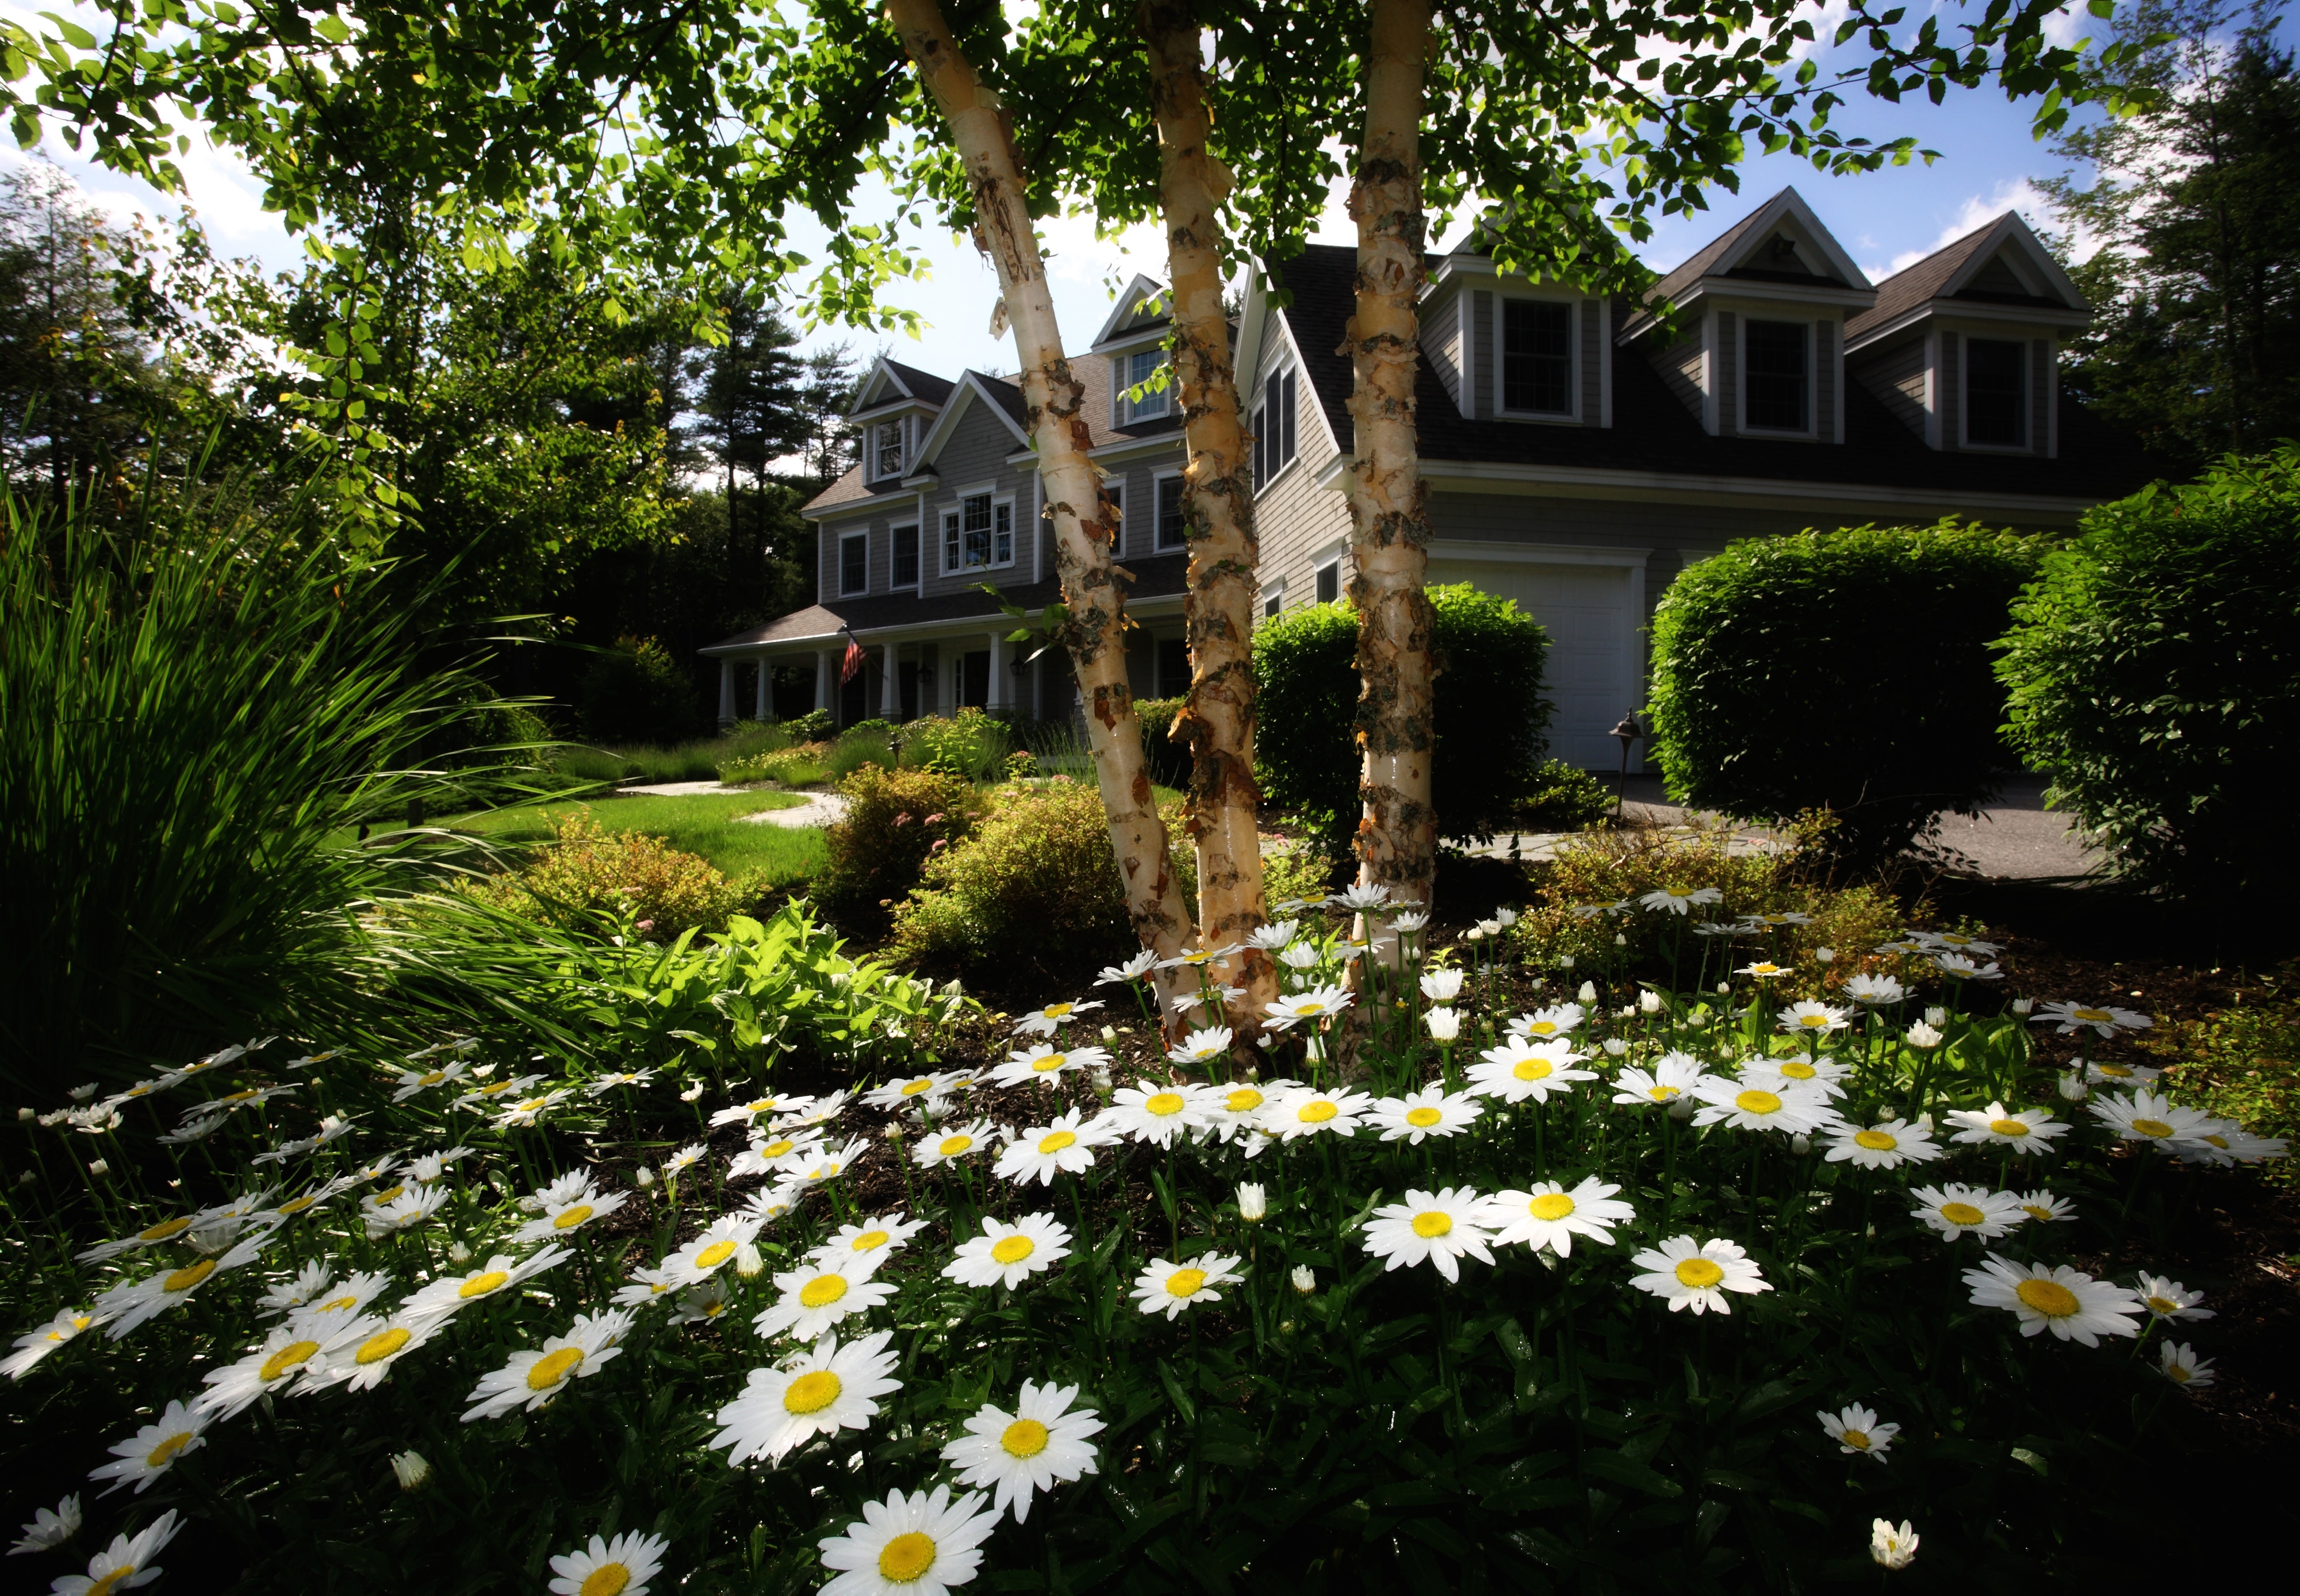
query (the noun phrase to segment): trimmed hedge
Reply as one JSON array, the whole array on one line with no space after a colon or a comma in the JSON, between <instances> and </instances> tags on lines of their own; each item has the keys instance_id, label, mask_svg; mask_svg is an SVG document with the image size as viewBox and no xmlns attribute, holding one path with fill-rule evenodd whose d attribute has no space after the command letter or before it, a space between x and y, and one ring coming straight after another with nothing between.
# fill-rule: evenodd
<instances>
[{"instance_id":1,"label":"trimmed hedge","mask_svg":"<svg viewBox=\"0 0 2300 1596\"><path fill-rule=\"evenodd\" d=\"M2138 884L2174 895L2259 900L2289 877L2285 835L2300 769L2300 452L2290 444L2261 457L2229 457L2185 487L2154 486L2088 513L2080 537L2046 561L2041 578L2017 606L1996 671L2011 694L2009 736L2053 781L2050 802L2102 835L2121 873Z\"/></svg>"},{"instance_id":2,"label":"trimmed hedge","mask_svg":"<svg viewBox=\"0 0 2300 1596\"><path fill-rule=\"evenodd\" d=\"M1786 820L1809 810L1831 812L1830 847L1855 862L1889 857L1935 830L1941 811L1975 812L2018 765L1998 734L2004 698L1992 669L1989 648L2008 625L2011 603L2038 569L2045 547L2038 538L1946 521L1929 528L1861 528L1742 541L1682 574L1662 599L1654 628L1651 730L1672 798L1747 819Z\"/></svg>"},{"instance_id":3,"label":"trimmed hedge","mask_svg":"<svg viewBox=\"0 0 2300 1596\"><path fill-rule=\"evenodd\" d=\"M1512 828L1518 805L1538 789L1552 705L1544 694L1546 631L1512 603L1462 584L1428 588L1434 612L1432 644L1439 667L1434 690L1435 752L1432 789L1442 837L1485 838ZM1258 625L1254 644L1257 686L1256 774L1266 801L1310 825L1318 845L1336 857L1346 852L1362 810L1355 717L1361 682L1356 669L1357 618L1346 600L1288 611Z\"/></svg>"}]
</instances>

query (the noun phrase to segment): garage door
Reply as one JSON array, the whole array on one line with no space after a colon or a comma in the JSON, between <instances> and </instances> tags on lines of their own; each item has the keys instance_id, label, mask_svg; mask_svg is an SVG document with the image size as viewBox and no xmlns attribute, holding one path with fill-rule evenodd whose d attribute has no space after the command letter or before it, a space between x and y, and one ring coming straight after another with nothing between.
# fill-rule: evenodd
<instances>
[{"instance_id":1,"label":"garage door","mask_svg":"<svg viewBox=\"0 0 2300 1596\"><path fill-rule=\"evenodd\" d=\"M1587 769L1618 769L1621 746L1610 733L1621 716L1638 708L1643 695L1635 672L1637 629L1629 569L1621 567L1431 560L1427 580L1432 585L1468 582L1488 593L1511 599L1546 628L1550 641L1546 674L1546 687L1555 710L1548 733L1551 755Z\"/></svg>"}]
</instances>

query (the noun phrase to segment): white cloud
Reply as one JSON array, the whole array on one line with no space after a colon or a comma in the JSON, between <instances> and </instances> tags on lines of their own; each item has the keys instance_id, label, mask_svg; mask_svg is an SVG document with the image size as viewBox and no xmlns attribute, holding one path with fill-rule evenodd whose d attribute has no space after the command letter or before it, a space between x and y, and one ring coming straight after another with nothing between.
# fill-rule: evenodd
<instances>
[{"instance_id":1,"label":"white cloud","mask_svg":"<svg viewBox=\"0 0 2300 1596\"><path fill-rule=\"evenodd\" d=\"M2018 211L2028 224L2041 234L2051 229L2052 219L2046 197L2028 178L2014 178L2000 182L1989 194L1968 195L1930 243L1896 254L1888 266L1862 265L1872 281L1899 272L1941 248L1995 221L2008 210Z\"/></svg>"}]
</instances>

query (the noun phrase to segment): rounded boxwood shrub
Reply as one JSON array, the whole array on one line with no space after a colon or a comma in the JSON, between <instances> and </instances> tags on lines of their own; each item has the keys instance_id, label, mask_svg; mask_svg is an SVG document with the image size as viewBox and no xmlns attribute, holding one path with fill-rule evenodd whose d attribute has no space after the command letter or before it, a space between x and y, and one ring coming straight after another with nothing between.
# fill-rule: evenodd
<instances>
[{"instance_id":1,"label":"rounded boxwood shrub","mask_svg":"<svg viewBox=\"0 0 2300 1596\"><path fill-rule=\"evenodd\" d=\"M1855 862L1889 857L1935 829L1941 811L1976 812L2016 766L1999 734L2004 700L1988 650L2008 624L2011 603L2043 557L2039 539L1946 520L1933 527L1816 531L1740 542L1682 574L1663 598L1654 623L1650 727L1672 798L1746 819L1784 820L1808 810L1829 811L1829 846Z\"/></svg>"},{"instance_id":2,"label":"rounded boxwood shrub","mask_svg":"<svg viewBox=\"0 0 2300 1596\"><path fill-rule=\"evenodd\" d=\"M2300 759L2300 454L2290 444L2263 457L2228 459L2188 486L2152 488L2089 512L2079 538L2046 561L2041 578L2019 604L1996 669L2011 695L2009 734L2015 746L2054 779L2049 801L2101 835L2122 873L2139 885L2174 894L2250 899L2288 873L2283 839Z\"/></svg>"},{"instance_id":3,"label":"rounded boxwood shrub","mask_svg":"<svg viewBox=\"0 0 2300 1596\"><path fill-rule=\"evenodd\" d=\"M1434 613L1432 645L1438 670L1435 684L1433 794L1441 836L1481 839L1511 828L1516 804L1537 786L1553 707L1543 694L1546 631L1512 602L1462 583L1427 589ZM1356 669L1357 617L1346 600L1290 610L1260 623L1254 642L1257 689L1256 776L1267 802L1302 819L1329 853L1346 852L1362 811L1355 717L1361 681Z\"/></svg>"},{"instance_id":4,"label":"rounded boxwood shrub","mask_svg":"<svg viewBox=\"0 0 2300 1596\"><path fill-rule=\"evenodd\" d=\"M864 764L838 784L848 805L845 816L824 834L829 862L816 889L817 901L845 929L874 932L888 925L891 910L917 885L929 861L970 833L981 805L975 788L965 778L930 769L890 770L878 764Z\"/></svg>"}]
</instances>

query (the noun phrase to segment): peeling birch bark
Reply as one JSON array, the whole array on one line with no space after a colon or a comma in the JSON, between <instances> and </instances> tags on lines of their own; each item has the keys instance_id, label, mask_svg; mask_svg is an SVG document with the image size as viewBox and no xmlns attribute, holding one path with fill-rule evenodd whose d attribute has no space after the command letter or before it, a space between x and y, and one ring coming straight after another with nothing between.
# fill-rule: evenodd
<instances>
[{"instance_id":1,"label":"peeling birch bark","mask_svg":"<svg viewBox=\"0 0 2300 1596\"><path fill-rule=\"evenodd\" d=\"M1086 725L1132 927L1142 945L1166 960L1181 952L1191 932L1190 910L1173 872L1167 834L1156 808L1124 660L1124 596L1112 556L1117 525L1088 455L1089 434L1083 411L1084 391L1067 363L1008 117L959 50L937 0L888 0L887 15L948 126L974 194L978 241L996 267L1017 350L1027 420L1056 538L1057 565L1069 617L1055 635L1071 659L1086 708ZM1162 1019L1171 1028L1171 997L1197 985L1161 974Z\"/></svg>"},{"instance_id":2,"label":"peeling birch bark","mask_svg":"<svg viewBox=\"0 0 2300 1596\"><path fill-rule=\"evenodd\" d=\"M1365 77L1367 121L1347 206L1358 229L1354 308L1341 351L1353 361L1354 460L1346 478L1355 572L1349 589L1361 618L1357 661L1363 684L1357 712L1363 809L1356 842L1360 884L1388 885L1395 902L1427 904L1431 897L1437 833L1430 778L1433 751L1431 610L1424 591L1428 556L1427 492L1419 468L1414 395L1419 362L1417 300L1426 275L1419 128L1424 104L1426 53L1431 46L1431 0L1372 0Z\"/></svg>"},{"instance_id":3,"label":"peeling birch bark","mask_svg":"<svg viewBox=\"0 0 2300 1596\"><path fill-rule=\"evenodd\" d=\"M1162 207L1169 240L1173 374L1181 404L1187 454L1182 489L1189 527L1188 630L1193 679L1177 724L1193 755L1187 827L1196 846L1201 943L1209 947L1239 943L1268 919L1258 834L1259 793L1254 777L1254 691L1251 649L1259 554L1248 453L1223 295L1222 237L1218 208L1233 179L1208 147L1210 124L1201 54L1202 31L1189 0L1143 0L1137 15L1151 72L1152 106L1160 134ZM1217 967L1246 993L1229 1016L1240 1031L1257 1027L1278 990L1275 961L1265 950L1246 948Z\"/></svg>"}]
</instances>

